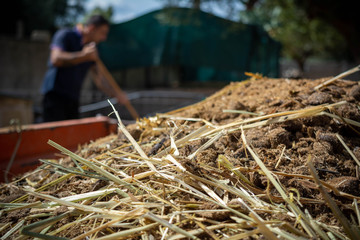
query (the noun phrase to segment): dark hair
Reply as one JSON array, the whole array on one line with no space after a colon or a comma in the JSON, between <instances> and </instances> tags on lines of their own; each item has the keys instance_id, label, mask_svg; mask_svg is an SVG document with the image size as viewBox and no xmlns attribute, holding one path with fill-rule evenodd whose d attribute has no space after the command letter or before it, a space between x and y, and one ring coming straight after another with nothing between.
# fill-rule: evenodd
<instances>
[{"instance_id":1,"label":"dark hair","mask_svg":"<svg viewBox=\"0 0 360 240\"><path fill-rule=\"evenodd\" d=\"M92 16L91 16L86 20L85 25L93 25L97 27L104 25L109 25L109 21L107 19L100 15L94 15Z\"/></svg>"}]
</instances>

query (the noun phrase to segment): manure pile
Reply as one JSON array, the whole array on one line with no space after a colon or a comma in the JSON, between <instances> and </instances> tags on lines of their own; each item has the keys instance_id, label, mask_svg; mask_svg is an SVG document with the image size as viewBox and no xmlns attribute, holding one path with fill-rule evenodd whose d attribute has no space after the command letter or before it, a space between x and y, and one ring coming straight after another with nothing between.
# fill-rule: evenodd
<instances>
[{"instance_id":1,"label":"manure pile","mask_svg":"<svg viewBox=\"0 0 360 240\"><path fill-rule=\"evenodd\" d=\"M23 239L30 238L59 239L359 239L360 212L359 208L360 194L359 168L360 164L360 88L359 83L340 79L317 90L313 89L328 79L306 80L270 79L254 75L250 80L229 85L205 100L194 105L149 118L140 119L136 124L125 126L120 122L118 135L111 135L83 146L73 153L51 141L48 143L58 149L60 155L53 159L44 159L40 168L16 179L11 183L0 185L0 236L4 239Z\"/></svg>"}]
</instances>

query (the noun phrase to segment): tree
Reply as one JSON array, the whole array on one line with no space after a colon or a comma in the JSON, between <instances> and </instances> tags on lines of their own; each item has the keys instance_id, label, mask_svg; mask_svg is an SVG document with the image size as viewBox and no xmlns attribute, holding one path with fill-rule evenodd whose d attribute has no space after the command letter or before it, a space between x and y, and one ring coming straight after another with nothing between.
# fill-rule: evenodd
<instances>
[{"instance_id":1,"label":"tree","mask_svg":"<svg viewBox=\"0 0 360 240\"><path fill-rule=\"evenodd\" d=\"M303 72L306 60L312 56L338 58L346 58L346 45L344 39L337 30L323 20L318 18L309 18L304 8L300 8L293 0L266 0L259 1L257 5L250 10L245 10L241 12L241 20L242 22L262 25L273 38L279 41L282 45L283 55L296 61L301 72Z\"/></svg>"},{"instance_id":2,"label":"tree","mask_svg":"<svg viewBox=\"0 0 360 240\"><path fill-rule=\"evenodd\" d=\"M306 11L307 15L310 19L321 19L332 25L335 28L342 34L350 51L352 59L359 64L360 62L360 21L358 5L358 1L350 1L328 0L296 0L297 5L302 8Z\"/></svg>"},{"instance_id":3,"label":"tree","mask_svg":"<svg viewBox=\"0 0 360 240\"><path fill-rule=\"evenodd\" d=\"M6 2L6 7L0 8L0 13L1 19L0 23L1 25L0 29L1 35L6 35L15 36L17 24L22 23L25 36L29 36L34 29L47 30L52 32L56 30L56 27L68 25L75 23L78 16L84 12L83 0L45 0L47 1L39 0L17 0Z\"/></svg>"},{"instance_id":4,"label":"tree","mask_svg":"<svg viewBox=\"0 0 360 240\"><path fill-rule=\"evenodd\" d=\"M262 25L269 33L274 38L283 44L283 55L293 59L297 62L301 71L303 70L306 60L311 56L335 58L336 59L344 59L360 63L360 20L356 1L320 0L214 0L163 0L171 6L177 6L198 7L202 10L206 4L216 4L223 9L227 9L230 17L235 5L243 4L234 11L240 11L240 20L245 23Z\"/></svg>"},{"instance_id":5,"label":"tree","mask_svg":"<svg viewBox=\"0 0 360 240\"><path fill-rule=\"evenodd\" d=\"M227 14L227 18L231 19L238 15L238 12L245 6L246 9L251 9L256 2L258 0L163 0L165 4L165 7L187 7L199 10L203 10L209 12L214 12L215 7L223 9L226 13Z\"/></svg>"},{"instance_id":6,"label":"tree","mask_svg":"<svg viewBox=\"0 0 360 240\"><path fill-rule=\"evenodd\" d=\"M113 19L112 21L114 11L112 6L105 8L104 9L99 6L97 6L88 13L84 16L84 21L86 21L86 19L92 15L97 14L101 15L107 19L110 23L113 23Z\"/></svg>"}]
</instances>

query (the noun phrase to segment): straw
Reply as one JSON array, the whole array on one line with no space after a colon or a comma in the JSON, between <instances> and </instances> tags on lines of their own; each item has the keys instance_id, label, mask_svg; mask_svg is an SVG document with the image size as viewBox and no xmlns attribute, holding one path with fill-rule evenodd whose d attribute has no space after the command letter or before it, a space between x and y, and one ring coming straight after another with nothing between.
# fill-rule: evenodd
<instances>
[{"instance_id":1,"label":"straw","mask_svg":"<svg viewBox=\"0 0 360 240\"><path fill-rule=\"evenodd\" d=\"M349 238L353 240L357 239L360 235L360 228L357 226L349 223L349 222L338 207L334 201L330 196L324 189L321 183L314 167L312 163L311 162L311 158L309 158L307 162L307 164L313 177L315 182L318 186L319 190L327 204L336 217L340 222Z\"/></svg>"},{"instance_id":2,"label":"straw","mask_svg":"<svg viewBox=\"0 0 360 240\"><path fill-rule=\"evenodd\" d=\"M337 133L336 132L336 136L347 151L357 164L360 168L360 162L354 154L349 148L344 141L341 136Z\"/></svg>"},{"instance_id":3,"label":"straw","mask_svg":"<svg viewBox=\"0 0 360 240\"><path fill-rule=\"evenodd\" d=\"M301 224L308 233L310 236L315 237L315 233L311 228L310 221L306 218L304 213L291 201L285 192L283 188L274 177L272 173L268 170L264 164L257 155L247 143L244 133L242 129L242 138L245 145L248 150L257 163L264 173L280 194L282 198L286 201L289 206L290 210L297 216L300 217L300 222Z\"/></svg>"},{"instance_id":4,"label":"straw","mask_svg":"<svg viewBox=\"0 0 360 240\"><path fill-rule=\"evenodd\" d=\"M85 239L223 239L263 238L270 239L348 239L357 234L360 223L359 197L341 191L334 186L311 175L305 175L283 172L283 158L292 150L284 147L275 155L275 168L271 169L247 140L247 129L264 127L297 119L318 116L325 116L353 126L360 126L356 121L340 117L333 108L346 104L346 100L334 103L256 116L248 112L235 112L249 114L250 118L234 120L225 124L211 123L203 119L175 115L189 108L157 116L151 119L140 119L135 127L143 131L138 142L131 136L130 131L122 122L115 108L112 106L118 120L119 131L127 138L111 138L110 148L104 140L100 140L83 147L84 149L75 153L50 140L48 143L63 153L63 157L71 159L73 168L66 165L66 163L44 160L42 168L46 176L43 180L26 179L22 182L11 183L8 187L18 187L26 193L11 203L0 203L1 214L16 213L25 209L30 209L30 214L13 224L0 225L3 235L9 238L24 239L28 237L47 239L63 239L71 236L74 240ZM320 193L331 191L334 195L350 200L346 207L354 212L353 221L356 227L340 214L337 205L341 200L332 200L329 194L324 200L301 196L302 191L293 187L285 188L279 179L290 179L306 181L319 188ZM218 153L211 164L202 159L203 152L223 142L223 137L240 130L241 134L237 147L245 150L244 158L248 163L242 164L237 158L233 150ZM332 226L319 221L306 209L309 204L328 204L341 224ZM251 182L252 172L257 174L268 183L266 189ZM354 158L347 138L337 135L340 142L358 165L358 160ZM243 85L235 83L209 98L215 100L227 91ZM66 192L69 184L79 183L79 188ZM83 229L74 236L73 232L78 229ZM61 196L62 187L65 191L66 196ZM60 174L51 175L55 171ZM80 188L82 183L86 188Z\"/></svg>"},{"instance_id":5,"label":"straw","mask_svg":"<svg viewBox=\"0 0 360 240\"><path fill-rule=\"evenodd\" d=\"M314 90L319 90L319 89L328 85L336 81L337 80L345 77L360 70L360 65L357 66L340 74L322 83L314 88Z\"/></svg>"}]
</instances>

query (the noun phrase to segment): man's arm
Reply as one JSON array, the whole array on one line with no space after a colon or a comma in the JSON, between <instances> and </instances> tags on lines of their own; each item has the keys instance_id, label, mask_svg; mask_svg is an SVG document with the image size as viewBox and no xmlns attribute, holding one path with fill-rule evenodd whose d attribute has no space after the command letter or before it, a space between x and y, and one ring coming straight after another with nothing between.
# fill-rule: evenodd
<instances>
[{"instance_id":1,"label":"man's arm","mask_svg":"<svg viewBox=\"0 0 360 240\"><path fill-rule=\"evenodd\" d=\"M100 76L100 80L97 82L100 83L104 86L102 83L106 84L104 85L110 88L111 90L110 96L112 96L116 97L119 103L125 106L130 113L134 119L138 119L139 115L131 104L125 92L123 92L114 79L110 73L100 59L97 59L96 63L96 67L98 74L99 72L98 76ZM114 95L111 94L116 94Z\"/></svg>"},{"instance_id":2,"label":"man's arm","mask_svg":"<svg viewBox=\"0 0 360 240\"><path fill-rule=\"evenodd\" d=\"M118 101L120 104L125 105L129 103L129 101L125 92L124 92L119 88L114 88L109 82L109 81L103 73L99 67L97 63L91 70L93 80L96 86L102 91L110 97L115 97Z\"/></svg>"},{"instance_id":3,"label":"man's arm","mask_svg":"<svg viewBox=\"0 0 360 240\"><path fill-rule=\"evenodd\" d=\"M51 49L51 52L50 59L53 65L57 67L64 67L76 65L82 63L82 62L95 61L98 59L98 55L97 51L96 46L95 44L87 44L89 45L85 45L81 51L73 52L66 52L59 48L54 47L56 48Z\"/></svg>"},{"instance_id":4,"label":"man's arm","mask_svg":"<svg viewBox=\"0 0 360 240\"><path fill-rule=\"evenodd\" d=\"M91 67L91 73L93 81L99 90L100 90L110 97L114 97L115 95L114 91L112 90L110 86L104 78L104 77L99 71L97 65L93 65L95 66Z\"/></svg>"}]
</instances>

